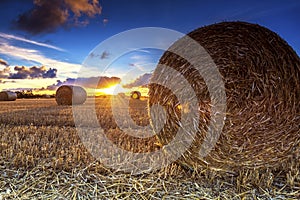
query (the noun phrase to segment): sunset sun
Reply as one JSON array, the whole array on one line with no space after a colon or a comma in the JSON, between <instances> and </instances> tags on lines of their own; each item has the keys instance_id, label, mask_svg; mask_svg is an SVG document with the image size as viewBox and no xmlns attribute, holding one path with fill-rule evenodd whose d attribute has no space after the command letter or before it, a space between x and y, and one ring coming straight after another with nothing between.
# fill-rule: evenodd
<instances>
[{"instance_id":1,"label":"sunset sun","mask_svg":"<svg viewBox=\"0 0 300 200\"><path fill-rule=\"evenodd\" d=\"M101 89L103 93L107 94L108 95L113 95L115 92L115 88L116 90L117 85L112 85L114 86L111 86L107 88Z\"/></svg>"},{"instance_id":2,"label":"sunset sun","mask_svg":"<svg viewBox=\"0 0 300 200\"><path fill-rule=\"evenodd\" d=\"M126 90L119 84L115 85L112 85L108 87L99 89L96 89L96 96L101 95L115 95L121 92L123 92Z\"/></svg>"}]
</instances>

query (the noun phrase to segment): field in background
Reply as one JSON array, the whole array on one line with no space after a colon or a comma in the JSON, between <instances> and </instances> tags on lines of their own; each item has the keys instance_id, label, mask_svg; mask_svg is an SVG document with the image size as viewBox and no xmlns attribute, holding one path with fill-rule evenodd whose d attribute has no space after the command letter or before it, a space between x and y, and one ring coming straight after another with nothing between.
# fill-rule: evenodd
<instances>
[{"instance_id":1,"label":"field in background","mask_svg":"<svg viewBox=\"0 0 300 200\"><path fill-rule=\"evenodd\" d=\"M183 168L175 163L160 170L139 175L132 175L114 171L105 167L90 154L82 143L74 123L72 110L71 106L57 106L54 99L19 99L14 102L0 102L0 199L108 199L126 198L131 199L243 199L300 199L300 184L299 159L292 164L281 169L271 170L245 170L235 174L231 174L223 172L216 172L205 168L194 171ZM96 103L97 117L107 136L113 143L126 150L136 152L149 152L161 148L156 143L156 138L138 139L130 137L119 129L112 116L110 97L105 98L97 98ZM141 100L131 100L129 113L136 124L146 127L149 123L147 112L147 99ZM122 126L126 127L126 131L135 131L124 119Z\"/></svg>"}]
</instances>

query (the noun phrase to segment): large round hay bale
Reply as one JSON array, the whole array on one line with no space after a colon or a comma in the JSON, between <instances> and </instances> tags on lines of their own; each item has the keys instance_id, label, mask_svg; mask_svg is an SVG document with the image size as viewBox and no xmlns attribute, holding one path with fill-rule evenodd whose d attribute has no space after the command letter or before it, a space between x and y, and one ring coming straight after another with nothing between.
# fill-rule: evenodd
<instances>
[{"instance_id":1,"label":"large round hay bale","mask_svg":"<svg viewBox=\"0 0 300 200\"><path fill-rule=\"evenodd\" d=\"M57 89L55 98L58 105L73 105L82 104L86 101L87 95L85 89L79 86L69 85L65 85L61 86Z\"/></svg>"},{"instance_id":2,"label":"large round hay bale","mask_svg":"<svg viewBox=\"0 0 300 200\"><path fill-rule=\"evenodd\" d=\"M243 22L223 22L196 29L187 35L192 38L206 50L216 65L222 77L225 88L227 107L223 129L213 149L204 157L199 156L200 147L205 139L211 115L212 104L206 84L203 78L187 60L171 51L166 51L160 59L159 64L177 70L188 82L195 92L199 106L199 122L196 135L192 143L178 161L184 165L193 168L204 165L215 169L232 171L243 168L258 168L275 167L281 165L298 152L299 154L300 140L300 59L292 48L281 38L275 33L260 25ZM168 83L166 79L164 83L158 84L153 83L149 85L149 107L155 104L159 104L165 108L166 116L166 122L161 130L157 131L157 136L162 146L168 145L174 138L181 125L181 117L184 112L191 112L187 109L183 110L174 93L163 84ZM190 51L189 44L181 45L182 37L168 49L180 49L184 51ZM151 122L154 127L161 121L161 112L151 112ZM152 81L164 73L164 68L158 68L153 72Z\"/></svg>"},{"instance_id":3,"label":"large round hay bale","mask_svg":"<svg viewBox=\"0 0 300 200\"><path fill-rule=\"evenodd\" d=\"M17 98L17 94L15 92L7 91L4 91L0 92L0 101L15 101Z\"/></svg>"},{"instance_id":4,"label":"large round hay bale","mask_svg":"<svg viewBox=\"0 0 300 200\"><path fill-rule=\"evenodd\" d=\"M131 94L131 98L134 99L140 99L141 96L141 92L137 91L132 91Z\"/></svg>"}]
</instances>

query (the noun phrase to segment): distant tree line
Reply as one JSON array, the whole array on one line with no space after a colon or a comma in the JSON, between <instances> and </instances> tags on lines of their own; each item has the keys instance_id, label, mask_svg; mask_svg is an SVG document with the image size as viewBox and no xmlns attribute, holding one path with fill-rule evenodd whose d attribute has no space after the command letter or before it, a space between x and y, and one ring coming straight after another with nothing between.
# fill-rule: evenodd
<instances>
[{"instance_id":1,"label":"distant tree line","mask_svg":"<svg viewBox=\"0 0 300 200\"><path fill-rule=\"evenodd\" d=\"M33 94L32 90L23 90L21 91L16 91L15 93L17 94L17 98L54 98L55 96L55 95L39 94Z\"/></svg>"}]
</instances>

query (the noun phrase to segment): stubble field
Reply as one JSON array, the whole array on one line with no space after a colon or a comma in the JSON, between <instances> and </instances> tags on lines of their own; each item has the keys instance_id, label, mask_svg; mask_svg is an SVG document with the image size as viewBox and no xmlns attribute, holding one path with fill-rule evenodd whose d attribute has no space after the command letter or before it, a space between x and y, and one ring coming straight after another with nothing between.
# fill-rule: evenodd
<instances>
[{"instance_id":1,"label":"stubble field","mask_svg":"<svg viewBox=\"0 0 300 200\"><path fill-rule=\"evenodd\" d=\"M137 175L133 175L109 168L93 157L84 144L76 129L71 106L57 106L54 99L19 99L14 102L0 102L0 199L300 199L300 162L297 158L288 165L278 169L252 170L242 170L236 173L217 172L204 168L193 171L186 169L175 163L156 170ZM125 150L138 153L151 152L160 149L154 136L144 139L131 137L127 132L143 133L143 129L135 130L125 119L121 122L126 131L120 129L114 120L111 105L111 98L97 98L95 107L98 121L106 136L112 143ZM129 101L129 112L133 121L141 127L149 126L149 119L147 113L147 99ZM93 143L92 139L86 137L84 141ZM82 115L85 119L89 117L83 110Z\"/></svg>"}]
</instances>

